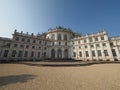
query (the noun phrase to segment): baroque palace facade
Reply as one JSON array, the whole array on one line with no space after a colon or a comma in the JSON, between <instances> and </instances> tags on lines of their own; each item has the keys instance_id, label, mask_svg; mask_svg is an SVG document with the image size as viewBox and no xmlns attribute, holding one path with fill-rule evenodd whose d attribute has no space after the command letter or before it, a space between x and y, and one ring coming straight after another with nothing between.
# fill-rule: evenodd
<instances>
[{"instance_id":1,"label":"baroque palace facade","mask_svg":"<svg viewBox=\"0 0 120 90\"><path fill-rule=\"evenodd\" d=\"M112 61L116 60L120 60L120 37L114 37L108 38L107 32L105 31L89 34L83 35L75 33L70 29L69 28L57 27L53 29L49 29L48 32L36 35L32 34L24 33L21 31L22 32L17 32L17 30L14 31L13 38L6 38L0 37L0 60L33 60L52 59L57 59L55 60L62 59L71 59L87 61L92 60L108 60Z\"/></svg>"}]
</instances>

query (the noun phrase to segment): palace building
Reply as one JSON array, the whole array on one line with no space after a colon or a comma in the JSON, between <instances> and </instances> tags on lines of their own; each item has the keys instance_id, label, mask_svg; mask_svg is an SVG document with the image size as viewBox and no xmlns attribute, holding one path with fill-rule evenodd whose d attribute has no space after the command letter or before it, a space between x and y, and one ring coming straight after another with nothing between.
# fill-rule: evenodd
<instances>
[{"instance_id":1,"label":"palace building","mask_svg":"<svg viewBox=\"0 0 120 90\"><path fill-rule=\"evenodd\" d=\"M71 29L62 27L57 27L53 29L48 29L48 32L40 34L34 35L33 33L31 34L27 33L19 32L16 30L14 31L13 36L12 38L6 38L0 37L0 61L5 60L37 60L54 59L59 60L57 59L65 60L70 59L87 61L94 60L99 60L104 61L108 60L112 61L116 60L120 60L120 37L113 37L109 38L106 31L99 32L90 34L82 35L83 34L74 33Z\"/></svg>"}]
</instances>

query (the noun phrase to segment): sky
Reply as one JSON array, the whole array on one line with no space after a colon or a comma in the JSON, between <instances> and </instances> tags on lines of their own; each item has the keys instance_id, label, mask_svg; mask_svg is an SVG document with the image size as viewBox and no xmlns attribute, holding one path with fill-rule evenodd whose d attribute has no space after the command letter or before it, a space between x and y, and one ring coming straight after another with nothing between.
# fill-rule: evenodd
<instances>
[{"instance_id":1,"label":"sky","mask_svg":"<svg viewBox=\"0 0 120 90\"><path fill-rule=\"evenodd\" d=\"M0 0L0 37L5 37L12 38L12 33L13 35L15 28L19 32L23 31L25 33L27 32L36 34L38 33L47 32L49 28L54 28L58 26L61 26L66 28L70 28L75 32L84 34L89 33L94 33L100 31L102 31L104 28L108 33L109 37L114 36L120 36L120 0Z\"/></svg>"}]
</instances>

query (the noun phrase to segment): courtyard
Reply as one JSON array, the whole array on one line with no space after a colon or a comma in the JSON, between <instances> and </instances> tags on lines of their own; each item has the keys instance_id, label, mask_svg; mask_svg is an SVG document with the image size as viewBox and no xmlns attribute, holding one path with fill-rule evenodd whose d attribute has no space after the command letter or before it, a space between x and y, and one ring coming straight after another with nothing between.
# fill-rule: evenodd
<instances>
[{"instance_id":1,"label":"courtyard","mask_svg":"<svg viewBox=\"0 0 120 90\"><path fill-rule=\"evenodd\" d=\"M77 66L73 65L69 66L63 65L65 66L54 66L44 65L46 66L41 65L21 63L8 63L4 64L0 64L0 90L119 90L120 88L120 64L118 63L112 64L114 63L108 64L96 64L81 66ZM41 62L39 62L39 64L44 64ZM57 63L59 63L58 61ZM66 63L65 61L64 63Z\"/></svg>"}]
</instances>

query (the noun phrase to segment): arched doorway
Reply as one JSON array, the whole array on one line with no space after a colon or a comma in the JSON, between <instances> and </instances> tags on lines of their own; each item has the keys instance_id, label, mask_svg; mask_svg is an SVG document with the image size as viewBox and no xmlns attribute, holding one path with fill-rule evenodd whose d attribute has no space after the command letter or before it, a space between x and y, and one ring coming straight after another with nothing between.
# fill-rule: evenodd
<instances>
[{"instance_id":1,"label":"arched doorway","mask_svg":"<svg viewBox=\"0 0 120 90\"><path fill-rule=\"evenodd\" d=\"M51 51L51 58L55 58L55 50L53 48Z\"/></svg>"},{"instance_id":2,"label":"arched doorway","mask_svg":"<svg viewBox=\"0 0 120 90\"><path fill-rule=\"evenodd\" d=\"M62 58L62 50L60 49L58 49L58 56L57 54L58 58Z\"/></svg>"},{"instance_id":3,"label":"arched doorway","mask_svg":"<svg viewBox=\"0 0 120 90\"><path fill-rule=\"evenodd\" d=\"M64 58L68 58L68 49L65 49L64 52Z\"/></svg>"}]
</instances>

